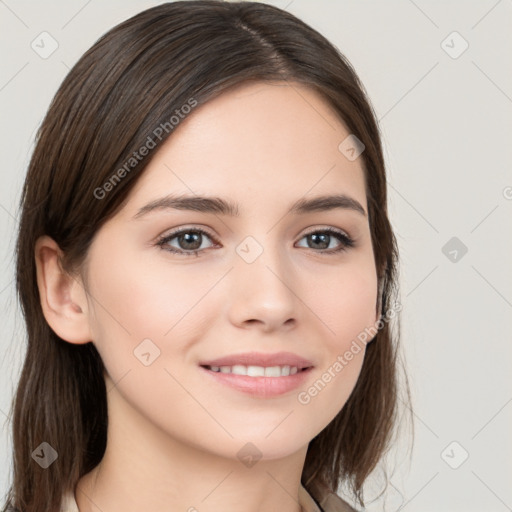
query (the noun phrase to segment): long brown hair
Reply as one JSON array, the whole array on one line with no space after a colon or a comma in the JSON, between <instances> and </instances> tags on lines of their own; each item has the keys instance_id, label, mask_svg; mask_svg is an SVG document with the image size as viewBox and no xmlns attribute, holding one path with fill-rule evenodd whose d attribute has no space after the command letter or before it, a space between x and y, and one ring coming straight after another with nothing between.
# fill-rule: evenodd
<instances>
[{"instance_id":1,"label":"long brown hair","mask_svg":"<svg viewBox=\"0 0 512 512\"><path fill-rule=\"evenodd\" d=\"M35 241L42 235L52 236L64 253L63 268L71 273L79 270L96 231L123 206L131 190L156 151L151 151L128 169L125 163L150 139L157 145L173 134L168 120L193 99L199 106L244 81L292 81L311 87L330 104L351 133L364 143L363 161L370 228L379 283L381 314L386 317L397 289L398 247L388 218L385 166L376 116L355 72L344 56L314 29L284 10L258 2L226 2L214 0L190 0L162 4L144 11L108 31L81 57L60 86L40 127L22 193L17 251L17 290L27 328L28 346L13 406L13 479L3 511L38 512L59 511L63 491L75 488L77 481L101 462L106 446L108 413L102 361L93 343L78 346L60 339L48 325L41 309L34 257ZM336 492L341 482L347 482L362 505L362 485L381 459L392 439L397 412L398 392L398 335L386 321L367 348L359 379L347 403L329 425L310 442L301 482L316 497L325 489ZM35 463L31 454L44 441L56 449L59 458L46 470Z\"/></svg>"}]
</instances>

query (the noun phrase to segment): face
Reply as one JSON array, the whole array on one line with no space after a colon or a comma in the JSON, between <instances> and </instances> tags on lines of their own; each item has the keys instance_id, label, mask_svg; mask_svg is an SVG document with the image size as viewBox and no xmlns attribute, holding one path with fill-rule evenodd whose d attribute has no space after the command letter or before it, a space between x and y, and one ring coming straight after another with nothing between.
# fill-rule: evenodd
<instances>
[{"instance_id":1,"label":"face","mask_svg":"<svg viewBox=\"0 0 512 512\"><path fill-rule=\"evenodd\" d=\"M125 206L97 232L86 261L90 327L95 344L105 364L108 380L116 390L108 399L122 402L122 410L180 443L233 459L243 444L251 441L269 460L298 451L331 422L345 404L356 383L364 358L364 349L350 350L359 333L376 322L377 280L368 221L362 158L348 159L337 147L350 134L328 105L316 93L300 85L251 83L240 86L193 110L155 155L132 191ZM207 202L171 206L170 198L216 197L236 206L237 216ZM284 366L298 366L297 374L280 376L267 369L267 377L233 375L251 365L256 376L262 367ZM299 200L303 205L319 196L347 196L333 208L290 208ZM236 359L218 372L202 367L228 355ZM242 359L247 352L262 356L286 353L283 359ZM233 368L238 360L244 368Z\"/></svg>"}]
</instances>

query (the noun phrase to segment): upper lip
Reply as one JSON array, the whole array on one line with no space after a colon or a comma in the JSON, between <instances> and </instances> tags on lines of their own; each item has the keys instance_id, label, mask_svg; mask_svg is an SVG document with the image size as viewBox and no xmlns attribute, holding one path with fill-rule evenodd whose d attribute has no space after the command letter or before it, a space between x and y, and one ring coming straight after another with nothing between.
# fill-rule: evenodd
<instances>
[{"instance_id":1,"label":"upper lip","mask_svg":"<svg viewBox=\"0 0 512 512\"><path fill-rule=\"evenodd\" d=\"M216 366L214 367L241 365L248 366L261 366L265 367L276 366L283 366L287 365L301 369L313 366L312 362L291 352L266 353L250 352L248 353L233 354L215 359L200 362L200 366Z\"/></svg>"}]
</instances>

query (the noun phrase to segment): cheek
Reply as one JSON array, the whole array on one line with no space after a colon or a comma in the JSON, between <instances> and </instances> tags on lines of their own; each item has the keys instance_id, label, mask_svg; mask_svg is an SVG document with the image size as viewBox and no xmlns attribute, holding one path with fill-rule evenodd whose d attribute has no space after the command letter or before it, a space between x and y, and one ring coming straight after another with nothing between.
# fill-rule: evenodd
<instances>
[{"instance_id":1,"label":"cheek","mask_svg":"<svg viewBox=\"0 0 512 512\"><path fill-rule=\"evenodd\" d=\"M372 262L369 260L345 267L341 266L337 272L332 272L324 279L317 282L318 286L312 287L311 291L306 292L311 308L324 327L325 337L325 347L331 355L346 351L356 337L367 328L374 325L376 320L376 307L378 288L376 272Z\"/></svg>"},{"instance_id":2,"label":"cheek","mask_svg":"<svg viewBox=\"0 0 512 512\"><path fill-rule=\"evenodd\" d=\"M194 315L194 309L201 309L200 301L207 294L213 283L212 279L184 269L178 265L174 267L150 265L140 259L129 257L125 254L120 256L114 265L107 265L102 257L96 257L94 268L90 272L91 277L90 286L94 312L93 327L94 339L100 345L100 349L106 350L123 345L123 349L129 348L133 349L144 339L151 339L160 348L184 328L189 329L191 325L200 325L201 322L190 322Z\"/></svg>"},{"instance_id":3,"label":"cheek","mask_svg":"<svg viewBox=\"0 0 512 512\"><path fill-rule=\"evenodd\" d=\"M186 371L190 368L187 359L188 348L207 330L206 324L213 319L211 308L206 310L207 301L202 301L218 277L201 275L178 265L172 270L167 266L148 265L126 255L119 255L115 265L106 265L106 260L97 254L90 272L90 285L94 314L92 323L93 339L109 376L123 400L113 400L109 406L117 408L118 417L130 414L127 405L178 437L183 430L187 431L188 439L200 444L201 431L187 426L187 420L176 420L176 416L186 418L192 407L191 422L203 413L197 406L187 391L193 389L193 375Z\"/></svg>"},{"instance_id":4,"label":"cheek","mask_svg":"<svg viewBox=\"0 0 512 512\"><path fill-rule=\"evenodd\" d=\"M322 367L318 369L316 377L310 385L302 390L298 397L298 403L312 414L316 414L325 426L337 415L346 403L356 384L364 361L365 350L364 333L375 326L377 293L378 288L375 270L370 261L365 265L340 270L329 285L309 296L313 309L318 315L324 327Z\"/></svg>"}]
</instances>

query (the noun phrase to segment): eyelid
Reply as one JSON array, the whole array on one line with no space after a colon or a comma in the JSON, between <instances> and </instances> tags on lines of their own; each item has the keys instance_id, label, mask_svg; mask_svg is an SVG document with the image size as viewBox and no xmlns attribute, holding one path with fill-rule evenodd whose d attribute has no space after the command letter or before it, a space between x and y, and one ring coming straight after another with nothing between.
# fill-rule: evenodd
<instances>
[{"instance_id":1,"label":"eyelid","mask_svg":"<svg viewBox=\"0 0 512 512\"><path fill-rule=\"evenodd\" d=\"M156 239L160 239L168 237L172 235L174 236L188 230L193 231L200 231L204 232L218 243L217 237L207 228L200 225L185 225L165 231L156 237ZM346 230L329 225L317 225L310 228L305 228L308 230L302 234L302 238L303 237L316 232L324 230L329 231L329 230L337 232L344 235L348 238L354 240L354 237L349 234Z\"/></svg>"},{"instance_id":2,"label":"eyelid","mask_svg":"<svg viewBox=\"0 0 512 512\"><path fill-rule=\"evenodd\" d=\"M329 225L318 225L320 226L316 226L312 227L309 231L309 229L301 236L305 236L321 231L332 231L344 235L348 238L353 239L353 238L346 230L342 229Z\"/></svg>"},{"instance_id":3,"label":"eyelid","mask_svg":"<svg viewBox=\"0 0 512 512\"><path fill-rule=\"evenodd\" d=\"M183 225L175 228L171 228L165 231L157 237L159 239L177 235L185 231L197 231L205 233L212 238L216 238L216 236L211 232L209 228L204 227L203 225L194 224L192 225Z\"/></svg>"}]
</instances>

